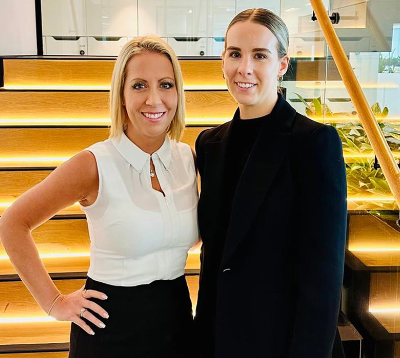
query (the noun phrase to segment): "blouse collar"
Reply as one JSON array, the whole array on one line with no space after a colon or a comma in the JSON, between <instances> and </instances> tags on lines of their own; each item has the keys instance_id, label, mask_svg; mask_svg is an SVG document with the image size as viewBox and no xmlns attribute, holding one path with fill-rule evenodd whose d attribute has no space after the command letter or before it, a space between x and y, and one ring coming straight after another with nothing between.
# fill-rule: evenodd
<instances>
[{"instance_id":1,"label":"blouse collar","mask_svg":"<svg viewBox=\"0 0 400 358\"><path fill-rule=\"evenodd\" d=\"M152 155L152 157L158 156L164 167L168 169L170 164L171 158L171 145L170 140L168 136L166 136L164 142L160 148L155 152L151 155L143 151L128 138L124 132L119 139L114 137L110 139L114 146L126 161L130 163L135 169L137 172L141 173L146 163Z\"/></svg>"}]
</instances>

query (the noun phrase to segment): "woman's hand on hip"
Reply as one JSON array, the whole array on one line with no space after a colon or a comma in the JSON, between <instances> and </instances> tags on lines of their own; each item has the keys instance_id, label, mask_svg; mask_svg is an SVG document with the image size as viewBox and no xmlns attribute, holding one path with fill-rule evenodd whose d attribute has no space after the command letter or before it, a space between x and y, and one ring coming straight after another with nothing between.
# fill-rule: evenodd
<instances>
[{"instance_id":1,"label":"woman's hand on hip","mask_svg":"<svg viewBox=\"0 0 400 358\"><path fill-rule=\"evenodd\" d=\"M103 293L93 290L86 290L84 287L68 295L61 295L61 296L50 310L49 315L60 321L70 321L76 324L89 334L94 335L95 334L91 327L84 321L86 320L101 328L105 328L105 323L91 313L91 311L96 313L97 315L106 319L110 316L108 314L100 305L88 299L93 298L102 300L106 300L107 296Z\"/></svg>"}]
</instances>

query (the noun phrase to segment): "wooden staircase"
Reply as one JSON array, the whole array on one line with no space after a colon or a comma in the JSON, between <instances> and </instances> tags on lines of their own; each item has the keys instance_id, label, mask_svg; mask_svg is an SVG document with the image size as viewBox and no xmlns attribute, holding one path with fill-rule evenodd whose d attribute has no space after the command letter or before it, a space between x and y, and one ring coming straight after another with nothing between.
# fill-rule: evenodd
<instances>
[{"instance_id":1,"label":"wooden staircase","mask_svg":"<svg viewBox=\"0 0 400 358\"><path fill-rule=\"evenodd\" d=\"M365 350L369 353L369 357L384 358L400 358L400 229L396 223L398 212L356 212L349 215L349 225L348 248L346 254L345 286L348 292L347 303L348 316L357 327L365 339Z\"/></svg>"},{"instance_id":2,"label":"wooden staircase","mask_svg":"<svg viewBox=\"0 0 400 358\"><path fill-rule=\"evenodd\" d=\"M0 215L21 194L44 179L59 164L92 144L108 137L109 114L108 109L108 92L115 58L83 58L22 57L2 60L4 71L4 87L0 89ZM393 308L400 307L400 294L397 269L400 265L400 235L393 223L393 218L386 220L359 211L360 205L357 198L349 197L349 238L346 261L347 267L345 282L348 294L344 303L351 319L355 319L361 328L377 342L384 341L381 358L400 357L400 346L396 342L400 329L399 312L378 310L386 307ZM0 358L59 358L68 356L69 323L52 321L42 312L19 279L0 244ZM89 239L85 217L79 206L75 204L63 210L46 223L34 230L33 235L46 267L62 293L68 293L83 286L89 264ZM193 147L197 135L205 128L222 123L231 118L237 105L227 91L222 77L220 60L182 60L180 61L183 71L187 113L187 126L182 140ZM197 300L199 265L199 249L189 253L186 275L194 308ZM344 340L353 339L353 329L349 325L339 328ZM363 210L376 209L376 205L367 201L361 203Z\"/></svg>"}]
</instances>

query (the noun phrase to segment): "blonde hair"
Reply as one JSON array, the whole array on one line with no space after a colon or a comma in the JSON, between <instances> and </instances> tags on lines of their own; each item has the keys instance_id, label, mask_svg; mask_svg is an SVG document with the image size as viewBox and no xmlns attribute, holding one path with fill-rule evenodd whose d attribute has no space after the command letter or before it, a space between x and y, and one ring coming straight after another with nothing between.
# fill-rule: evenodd
<instances>
[{"instance_id":1,"label":"blonde hair","mask_svg":"<svg viewBox=\"0 0 400 358\"><path fill-rule=\"evenodd\" d=\"M155 36L146 36L136 38L125 44L121 50L114 67L111 83L110 98L110 114L111 118L110 137L120 137L124 129L124 125L128 123L129 119L125 107L122 105L124 88L126 77L126 66L128 62L133 56L147 52L154 53L158 53L166 56L172 64L178 96L177 109L170 126L167 131L169 137L178 142L180 139L185 126L185 98L184 94L182 73L178 59L172 48L165 42L161 39Z\"/></svg>"}]
</instances>

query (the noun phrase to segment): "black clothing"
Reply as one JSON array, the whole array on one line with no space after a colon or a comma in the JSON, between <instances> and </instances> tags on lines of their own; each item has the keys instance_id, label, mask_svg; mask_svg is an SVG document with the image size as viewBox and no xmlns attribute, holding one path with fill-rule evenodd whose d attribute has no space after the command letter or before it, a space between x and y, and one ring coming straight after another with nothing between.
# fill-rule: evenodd
<instances>
[{"instance_id":1,"label":"black clothing","mask_svg":"<svg viewBox=\"0 0 400 358\"><path fill-rule=\"evenodd\" d=\"M70 358L182 358L192 358L193 344L195 340L193 329L192 308L185 277L182 276L174 280L159 280L148 284L131 287L122 287L105 284L88 278L85 288L97 290L106 294L109 299L103 300L91 299L103 307L109 314L109 319L100 318L107 325L103 330L86 321L95 332L94 336L89 335L79 327L72 322L70 344Z\"/></svg>"},{"instance_id":2,"label":"black clothing","mask_svg":"<svg viewBox=\"0 0 400 358\"><path fill-rule=\"evenodd\" d=\"M198 209L199 227L202 240L200 285L195 323L200 348L204 358L232 358L255 357L288 358L331 358L337 325L343 275L347 209L346 196L346 180L341 141L335 129L315 122L297 113L280 95L267 125L261 128L234 192L224 246L220 245L221 222L226 214L223 196L225 183L223 169L228 153L229 138L232 122L202 132L196 142L197 162L201 178L201 194Z\"/></svg>"}]
</instances>

